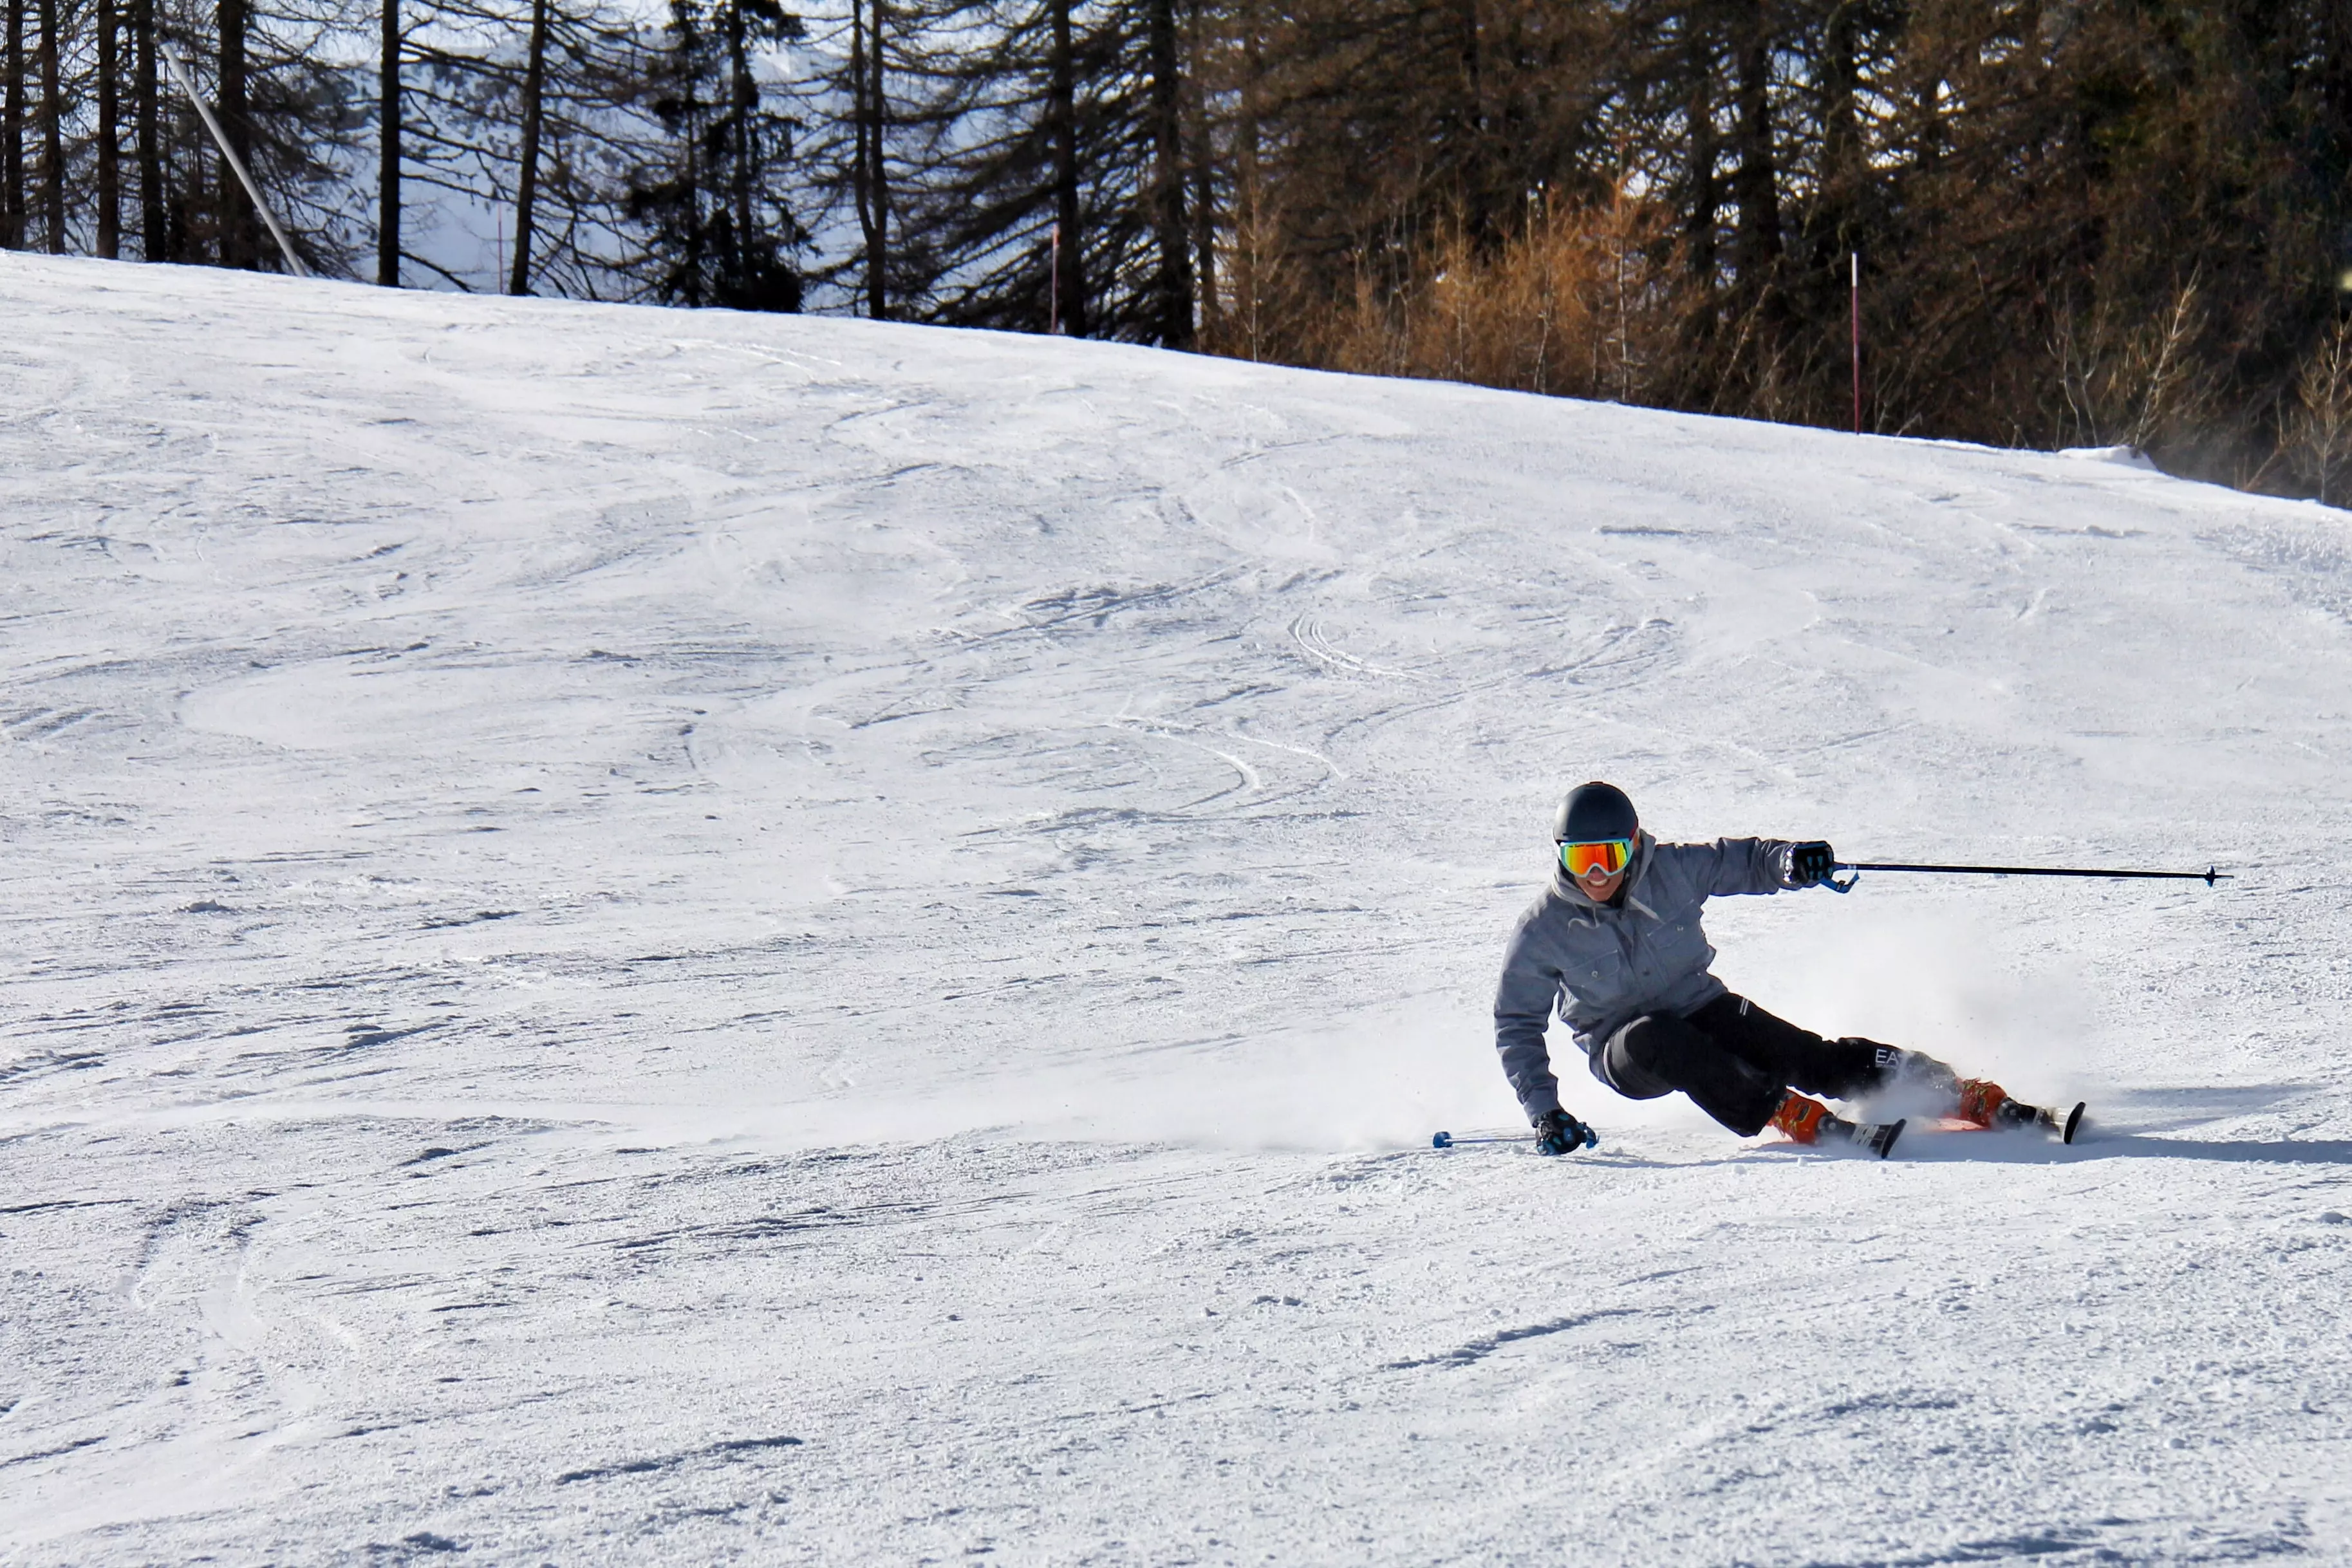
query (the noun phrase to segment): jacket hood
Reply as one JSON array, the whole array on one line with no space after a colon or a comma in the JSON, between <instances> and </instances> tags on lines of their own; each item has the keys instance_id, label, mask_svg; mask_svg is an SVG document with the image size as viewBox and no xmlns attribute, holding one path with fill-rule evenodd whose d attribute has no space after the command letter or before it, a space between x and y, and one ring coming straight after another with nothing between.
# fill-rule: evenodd
<instances>
[{"instance_id":1,"label":"jacket hood","mask_svg":"<svg viewBox=\"0 0 2352 1568\"><path fill-rule=\"evenodd\" d=\"M1647 914L1653 913L1638 900L1639 887L1651 864L1654 838L1645 830L1638 829L1622 891L1623 907ZM1570 877L1555 854L1550 887L1552 893L1582 919L1597 921L1601 910L1611 906L1594 902Z\"/></svg>"}]
</instances>

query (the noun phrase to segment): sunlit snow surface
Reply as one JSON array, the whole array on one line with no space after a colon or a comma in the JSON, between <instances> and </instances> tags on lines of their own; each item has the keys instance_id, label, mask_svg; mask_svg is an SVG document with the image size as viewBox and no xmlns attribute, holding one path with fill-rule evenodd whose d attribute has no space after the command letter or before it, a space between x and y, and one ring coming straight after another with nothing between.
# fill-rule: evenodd
<instances>
[{"instance_id":1,"label":"sunlit snow surface","mask_svg":"<svg viewBox=\"0 0 2352 1568\"><path fill-rule=\"evenodd\" d=\"M2175 482L2128 462L1871 439L1074 343L832 321L505 301L0 257L0 913L8 939L0 1030L0 1559L32 1563L485 1562L2054 1563L2352 1557L2352 1069L2346 1058L2352 536L2340 513ZM2086 1142L1917 1132L1885 1164L1736 1140L1685 1105L1622 1102L1564 1064L1601 1148L1562 1162L1427 1139L1516 1123L1486 1016L1503 934L1542 880L1556 795L1592 775L1624 784L1663 837L1827 836L1848 856L2234 868L2206 886L1902 879L1710 908L1726 980L1786 1016L1927 1048L2031 1100L2091 1099Z\"/></svg>"}]
</instances>

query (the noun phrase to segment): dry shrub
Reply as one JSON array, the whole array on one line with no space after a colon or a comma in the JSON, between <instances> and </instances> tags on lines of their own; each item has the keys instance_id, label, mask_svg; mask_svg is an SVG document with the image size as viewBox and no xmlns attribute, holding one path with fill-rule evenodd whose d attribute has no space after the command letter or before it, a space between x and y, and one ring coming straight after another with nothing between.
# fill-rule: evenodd
<instances>
[{"instance_id":1,"label":"dry shrub","mask_svg":"<svg viewBox=\"0 0 2352 1568\"><path fill-rule=\"evenodd\" d=\"M1391 285L1360 269L1352 296L1329 306L1304 346L1308 363L1349 372L1456 381L1559 395L1643 401L1660 345L1668 341L1669 301L1649 258L1659 216L1622 194L1605 205L1557 208L1531 200L1526 226L1498 246L1480 246L1454 225L1415 256L1404 283Z\"/></svg>"},{"instance_id":2,"label":"dry shrub","mask_svg":"<svg viewBox=\"0 0 2352 1568\"><path fill-rule=\"evenodd\" d=\"M1295 299L1294 273L1282 249L1283 216L1254 188L1246 192L1233 222L1230 239L1219 254L1217 309L1205 312L1198 345L1205 352L1254 361L1290 362L1297 354L1298 300Z\"/></svg>"},{"instance_id":3,"label":"dry shrub","mask_svg":"<svg viewBox=\"0 0 2352 1568\"><path fill-rule=\"evenodd\" d=\"M2304 366L2295 383L2297 407L2289 423L2286 443L2323 503L2335 505L2344 491L2336 479L2352 455L2352 316L2338 316Z\"/></svg>"},{"instance_id":4,"label":"dry shrub","mask_svg":"<svg viewBox=\"0 0 2352 1568\"><path fill-rule=\"evenodd\" d=\"M2167 437L2195 430L2213 401L2213 356L2197 352L2206 324L2199 279L2194 275L2175 289L2169 309L2154 319L2133 319L2127 305L2103 297L2085 318L2062 313L2053 329L2051 350L2056 360L2075 446L2125 446L2144 452Z\"/></svg>"}]
</instances>

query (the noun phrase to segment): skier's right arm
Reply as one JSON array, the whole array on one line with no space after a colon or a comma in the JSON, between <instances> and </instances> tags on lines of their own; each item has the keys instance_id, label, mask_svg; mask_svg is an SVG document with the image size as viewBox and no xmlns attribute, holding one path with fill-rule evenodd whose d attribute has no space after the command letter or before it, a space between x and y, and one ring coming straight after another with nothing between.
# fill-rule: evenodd
<instances>
[{"instance_id":1,"label":"skier's right arm","mask_svg":"<svg viewBox=\"0 0 2352 1568\"><path fill-rule=\"evenodd\" d=\"M1534 951L1529 919L1523 919L1513 933L1495 1002L1496 1045L1507 1077L1532 1126L1559 1109L1557 1079L1550 1068L1545 1035L1560 984L1560 973Z\"/></svg>"}]
</instances>

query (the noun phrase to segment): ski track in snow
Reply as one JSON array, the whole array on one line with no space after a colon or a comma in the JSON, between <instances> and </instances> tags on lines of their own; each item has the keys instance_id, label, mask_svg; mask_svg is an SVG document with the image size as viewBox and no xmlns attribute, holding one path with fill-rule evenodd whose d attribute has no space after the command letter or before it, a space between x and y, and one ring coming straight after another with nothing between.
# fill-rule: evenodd
<instances>
[{"instance_id":1,"label":"ski track in snow","mask_svg":"<svg viewBox=\"0 0 2352 1568\"><path fill-rule=\"evenodd\" d=\"M2352 535L2341 513L2177 482L2129 463L1837 435L986 333L431 295L0 255L0 912L11 954L0 1026L0 1561L501 1562L2063 1563L2352 1559L2352 1074L2343 1057ZM1786 1016L1931 1049L2032 1100L2092 1099L2087 1141L1918 1133L1886 1164L1740 1143L1683 1105L1618 1101L1566 1062L1566 1094L1604 1142L1573 1160L1425 1147L1429 1131L1511 1126L1486 1014L1504 933L1542 879L1550 802L1591 775L1625 784L1663 835L1826 835L1856 858L2129 862L2234 868L2222 887L1866 878L1857 893L1718 901L1709 918L1727 981Z\"/></svg>"}]
</instances>

